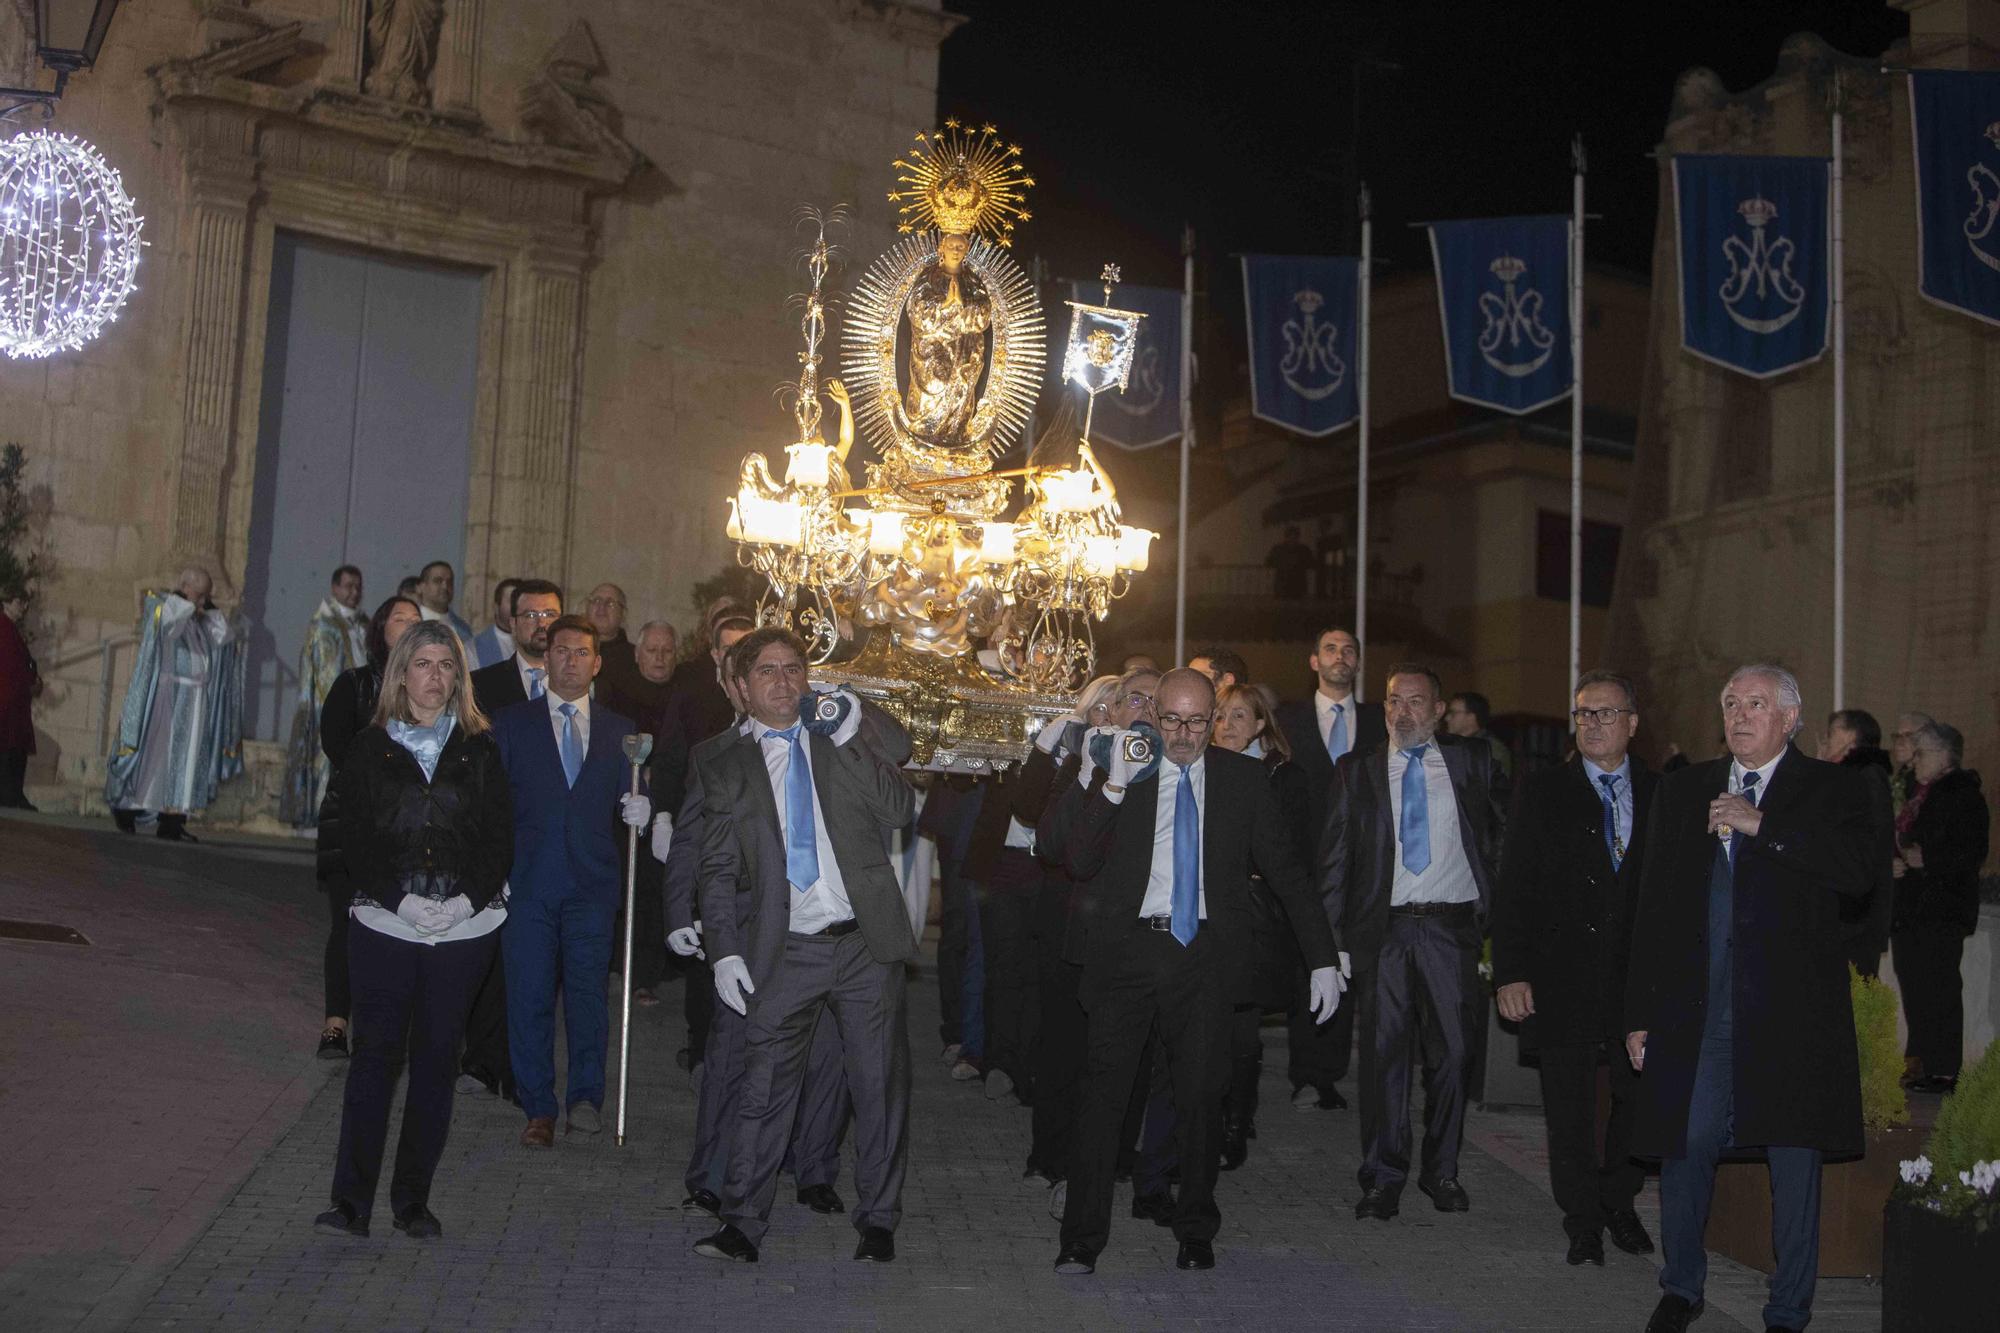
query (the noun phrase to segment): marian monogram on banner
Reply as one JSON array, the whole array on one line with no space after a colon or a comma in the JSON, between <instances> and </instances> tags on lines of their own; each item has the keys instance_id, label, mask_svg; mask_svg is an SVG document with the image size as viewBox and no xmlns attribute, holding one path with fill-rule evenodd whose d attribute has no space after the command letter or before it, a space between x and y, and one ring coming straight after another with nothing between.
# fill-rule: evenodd
<instances>
[{"instance_id":1,"label":"marian monogram on banner","mask_svg":"<svg viewBox=\"0 0 2000 1333\"><path fill-rule=\"evenodd\" d=\"M1973 206L1963 228L1967 243L1978 262L1996 271L2000 271L2000 258L1988 248L1989 238L2000 218L2000 178L1988 161L1982 160L1974 163L1965 174L1973 193ZM1988 125L1981 136L1996 150L2000 150L2000 120Z\"/></svg>"},{"instance_id":2,"label":"marian monogram on banner","mask_svg":"<svg viewBox=\"0 0 2000 1333\"><path fill-rule=\"evenodd\" d=\"M1319 291L1307 288L1294 293L1292 300L1298 311L1298 316L1281 326L1285 353L1280 365L1281 376L1288 387L1310 401L1317 402L1335 393L1345 381L1347 366L1337 353L1338 329L1332 322L1320 322L1318 314L1326 300Z\"/></svg>"},{"instance_id":3,"label":"marian monogram on banner","mask_svg":"<svg viewBox=\"0 0 2000 1333\"><path fill-rule=\"evenodd\" d=\"M1440 315L1452 398L1516 414L1532 413L1566 396L1572 388L1569 306L1572 220L1564 214L1435 222L1428 224L1438 284Z\"/></svg>"},{"instance_id":4,"label":"marian monogram on banner","mask_svg":"<svg viewBox=\"0 0 2000 1333\"><path fill-rule=\"evenodd\" d=\"M1354 367L1359 356L1359 265L1355 259L1252 255L1243 257L1253 415L1308 437L1326 436L1354 421L1360 408Z\"/></svg>"},{"instance_id":5,"label":"marian monogram on banner","mask_svg":"<svg viewBox=\"0 0 2000 1333\"><path fill-rule=\"evenodd\" d=\"M1515 378L1532 375L1546 364L1554 352L1555 336L1542 322L1543 295L1538 289L1521 284L1528 265L1512 255L1500 255L1488 267L1502 287L1500 294L1482 293L1477 304L1485 322L1477 343L1482 359L1502 374Z\"/></svg>"},{"instance_id":6,"label":"marian monogram on banner","mask_svg":"<svg viewBox=\"0 0 2000 1333\"><path fill-rule=\"evenodd\" d=\"M1830 338L1830 158L1734 155L1677 155L1673 163L1683 347L1692 354L1756 378L1768 378L1812 362L1824 353Z\"/></svg>"},{"instance_id":7,"label":"marian monogram on banner","mask_svg":"<svg viewBox=\"0 0 2000 1333\"><path fill-rule=\"evenodd\" d=\"M1926 299L2000 325L2000 73L1932 70L1911 73L1909 83L1913 129L1918 222L1920 290Z\"/></svg>"},{"instance_id":8,"label":"marian monogram on banner","mask_svg":"<svg viewBox=\"0 0 2000 1333\"><path fill-rule=\"evenodd\" d=\"M1730 277L1721 285L1720 296L1730 318L1739 326L1759 335L1775 333L1794 321L1805 304L1807 292L1791 271L1797 248L1791 240L1775 233L1771 224L1778 214L1777 206L1764 198L1754 196L1740 203L1737 210L1749 227L1748 240L1734 234L1725 238L1721 248L1730 267Z\"/></svg>"}]
</instances>

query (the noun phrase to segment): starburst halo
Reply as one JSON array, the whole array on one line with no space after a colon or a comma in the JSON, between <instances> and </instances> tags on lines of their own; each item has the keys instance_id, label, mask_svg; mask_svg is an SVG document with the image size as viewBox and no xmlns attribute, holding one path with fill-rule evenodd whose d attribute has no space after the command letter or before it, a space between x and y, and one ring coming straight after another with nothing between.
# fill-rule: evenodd
<instances>
[{"instance_id":1,"label":"starburst halo","mask_svg":"<svg viewBox=\"0 0 2000 1333\"><path fill-rule=\"evenodd\" d=\"M986 235L1002 247L1010 246L1015 222L1032 218L1024 205L1025 191L1036 183L1020 164L1020 147L1004 143L991 123L974 129L948 117L942 130L915 134L916 147L907 157L895 160L899 189L888 192L889 202L899 205L899 233L936 229L949 235Z\"/></svg>"},{"instance_id":2,"label":"starburst halo","mask_svg":"<svg viewBox=\"0 0 2000 1333\"><path fill-rule=\"evenodd\" d=\"M117 317L134 289L143 223L120 175L88 141L39 129L0 143L0 350L16 359L45 357L65 349L79 349Z\"/></svg>"}]
</instances>

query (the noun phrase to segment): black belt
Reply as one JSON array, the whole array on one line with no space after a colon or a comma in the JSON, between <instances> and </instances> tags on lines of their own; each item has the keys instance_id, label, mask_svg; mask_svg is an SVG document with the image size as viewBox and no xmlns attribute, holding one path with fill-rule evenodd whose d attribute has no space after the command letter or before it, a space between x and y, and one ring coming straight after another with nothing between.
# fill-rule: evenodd
<instances>
[{"instance_id":1,"label":"black belt","mask_svg":"<svg viewBox=\"0 0 2000 1333\"><path fill-rule=\"evenodd\" d=\"M815 933L787 932L790 938L804 940L831 939L849 934L859 929L858 919L853 918L829 924Z\"/></svg>"},{"instance_id":2,"label":"black belt","mask_svg":"<svg viewBox=\"0 0 2000 1333\"><path fill-rule=\"evenodd\" d=\"M1139 919L1139 923L1142 927L1156 932L1171 933L1173 926L1171 915L1158 915L1156 916L1143 916Z\"/></svg>"},{"instance_id":3,"label":"black belt","mask_svg":"<svg viewBox=\"0 0 2000 1333\"><path fill-rule=\"evenodd\" d=\"M1392 905L1390 911L1392 915L1415 917L1440 916L1475 913L1477 903L1468 901L1451 903L1428 903L1397 905Z\"/></svg>"}]
</instances>

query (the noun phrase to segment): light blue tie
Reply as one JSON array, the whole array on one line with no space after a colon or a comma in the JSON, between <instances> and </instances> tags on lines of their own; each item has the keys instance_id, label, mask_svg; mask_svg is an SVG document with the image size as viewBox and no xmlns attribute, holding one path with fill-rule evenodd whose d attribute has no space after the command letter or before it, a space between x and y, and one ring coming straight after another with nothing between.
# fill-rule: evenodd
<instances>
[{"instance_id":1,"label":"light blue tie","mask_svg":"<svg viewBox=\"0 0 2000 1333\"><path fill-rule=\"evenodd\" d=\"M798 892L806 892L820 880L820 864L817 850L813 784L809 764L801 750L801 726L796 724L787 730L768 730L766 735L784 739L790 746L786 785L786 863L788 880Z\"/></svg>"},{"instance_id":2,"label":"light blue tie","mask_svg":"<svg viewBox=\"0 0 2000 1333\"><path fill-rule=\"evenodd\" d=\"M1402 864L1413 876L1423 873L1431 862L1429 839L1427 787L1424 770L1425 745L1402 751L1408 762L1402 778L1401 823L1399 831Z\"/></svg>"},{"instance_id":3,"label":"light blue tie","mask_svg":"<svg viewBox=\"0 0 2000 1333\"><path fill-rule=\"evenodd\" d=\"M1343 704L1334 704L1333 709L1333 721L1328 733L1327 750L1330 759L1337 762L1350 748Z\"/></svg>"},{"instance_id":4,"label":"light blue tie","mask_svg":"<svg viewBox=\"0 0 2000 1333\"><path fill-rule=\"evenodd\" d=\"M1197 933L1199 923L1198 900L1199 891L1200 835L1199 813L1188 766L1177 765L1179 770L1173 836L1173 877L1170 915L1171 933L1184 947L1189 946Z\"/></svg>"},{"instance_id":5,"label":"light blue tie","mask_svg":"<svg viewBox=\"0 0 2000 1333\"><path fill-rule=\"evenodd\" d=\"M530 681L530 689L528 699L537 700L544 697L545 691L543 682L546 674L545 670L540 668L528 668L528 674Z\"/></svg>"},{"instance_id":6,"label":"light blue tie","mask_svg":"<svg viewBox=\"0 0 2000 1333\"><path fill-rule=\"evenodd\" d=\"M563 702L557 708L564 718L561 746L561 758L568 786L573 787L584 761L584 748L576 723L577 708L572 702Z\"/></svg>"},{"instance_id":7,"label":"light blue tie","mask_svg":"<svg viewBox=\"0 0 2000 1333\"><path fill-rule=\"evenodd\" d=\"M1619 869L1622 862L1621 840L1618 835L1618 808L1616 790L1619 778L1617 774L1600 774L1597 780L1603 789L1602 798L1605 842L1615 870Z\"/></svg>"}]
</instances>

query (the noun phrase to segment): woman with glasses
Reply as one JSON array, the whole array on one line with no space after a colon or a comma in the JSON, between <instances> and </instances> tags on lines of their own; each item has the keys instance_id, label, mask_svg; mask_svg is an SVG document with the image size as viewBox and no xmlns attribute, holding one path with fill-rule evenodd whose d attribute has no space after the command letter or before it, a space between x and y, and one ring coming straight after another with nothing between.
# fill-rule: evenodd
<instances>
[{"instance_id":1,"label":"woman with glasses","mask_svg":"<svg viewBox=\"0 0 2000 1333\"><path fill-rule=\"evenodd\" d=\"M1238 997L1231 1026L1231 1077L1226 1099L1222 1168L1233 1171L1247 1160L1248 1140L1255 1137L1255 1117L1263 1054L1260 1030L1263 1014L1287 1008L1292 970L1293 934L1262 876L1252 875L1250 882L1256 963L1250 971L1249 992ZM1314 841L1309 810L1309 784L1304 770L1292 760L1289 742L1276 721L1277 698L1267 685L1234 684L1219 693L1212 722L1213 744L1263 761L1286 827L1292 831L1302 865L1311 866Z\"/></svg>"},{"instance_id":2,"label":"woman with glasses","mask_svg":"<svg viewBox=\"0 0 2000 1333\"><path fill-rule=\"evenodd\" d=\"M352 741L370 724L381 689L382 674L388 657L407 629L423 619L417 601L398 595L385 600L372 615L366 636L367 661L338 675L321 709L319 742L335 774L339 771ZM329 906L329 931L324 953L325 1020L316 1051L320 1059L341 1059L349 1057L348 1020L350 1002L347 942L351 888L341 855L338 828L338 803L331 785L322 802L317 823L317 878Z\"/></svg>"},{"instance_id":3,"label":"woman with glasses","mask_svg":"<svg viewBox=\"0 0 2000 1333\"><path fill-rule=\"evenodd\" d=\"M388 657L373 722L353 743L334 783L341 809L341 843L353 890L349 956L357 1035L345 1096L330 1208L315 1219L316 1230L365 1237L379 1178L398 1067L408 1062L406 1101L390 1190L394 1226L414 1239L438 1237L442 1227L428 1206L432 1180L450 1128L458 1050L475 991L487 973L506 914L504 886L513 862L512 801L498 746L466 683L465 649L447 624L427 621L408 630Z\"/></svg>"}]
</instances>

